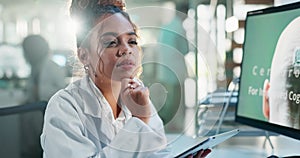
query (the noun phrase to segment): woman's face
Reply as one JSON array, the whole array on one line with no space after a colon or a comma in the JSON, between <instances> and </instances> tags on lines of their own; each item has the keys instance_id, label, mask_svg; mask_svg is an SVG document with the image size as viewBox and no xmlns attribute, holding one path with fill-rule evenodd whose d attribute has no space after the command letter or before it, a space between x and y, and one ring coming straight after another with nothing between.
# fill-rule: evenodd
<instances>
[{"instance_id":1,"label":"woman's face","mask_svg":"<svg viewBox=\"0 0 300 158\"><path fill-rule=\"evenodd\" d=\"M91 56L90 61L90 65L97 75L98 76L106 78L117 81L119 81L124 78L128 78L136 76L141 64L141 60L140 49L137 44L137 36L131 24L122 14L118 13L113 15L107 16L104 18L99 19L98 23L90 37L90 54Z\"/></svg>"}]
</instances>

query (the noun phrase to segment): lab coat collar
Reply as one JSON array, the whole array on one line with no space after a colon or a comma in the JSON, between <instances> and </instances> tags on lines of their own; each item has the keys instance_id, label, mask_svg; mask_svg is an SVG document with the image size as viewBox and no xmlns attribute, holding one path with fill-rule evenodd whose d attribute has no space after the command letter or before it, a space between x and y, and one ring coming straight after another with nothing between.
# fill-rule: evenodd
<instances>
[{"instance_id":1,"label":"lab coat collar","mask_svg":"<svg viewBox=\"0 0 300 158\"><path fill-rule=\"evenodd\" d=\"M91 98L84 101L83 100L84 105L83 106L83 112L94 117L96 117L100 118L104 116L109 117L113 117L112 111L106 99L103 95L102 93L97 87L88 75L86 75L81 81L80 85L81 89L85 91L89 94L88 98ZM130 117L131 119L131 113L129 109L124 105L122 105L122 110L118 118L119 119L124 119L124 117L127 121Z\"/></svg>"},{"instance_id":2,"label":"lab coat collar","mask_svg":"<svg viewBox=\"0 0 300 158\"><path fill-rule=\"evenodd\" d=\"M87 96L83 97L82 100L83 104L82 106L83 112L94 117L101 118L103 114L105 114L103 106L103 99L104 97L101 92L96 86L93 81L92 81L88 75L86 75L80 82L80 89L85 92L81 93L82 94L86 94L87 92Z\"/></svg>"}]
</instances>

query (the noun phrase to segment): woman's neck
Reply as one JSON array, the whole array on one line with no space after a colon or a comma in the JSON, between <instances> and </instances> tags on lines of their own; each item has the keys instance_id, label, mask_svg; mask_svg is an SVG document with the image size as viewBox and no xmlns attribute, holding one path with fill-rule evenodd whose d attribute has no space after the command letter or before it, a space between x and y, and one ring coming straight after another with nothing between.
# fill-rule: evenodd
<instances>
[{"instance_id":1,"label":"woman's neck","mask_svg":"<svg viewBox=\"0 0 300 158\"><path fill-rule=\"evenodd\" d=\"M121 87L121 83L119 82L108 80L104 80L98 81L96 78L95 83L98 88L99 88L103 95L105 97L109 104L113 112L113 113L115 120L119 115L121 111L121 107L118 104L118 100L120 92Z\"/></svg>"}]
</instances>

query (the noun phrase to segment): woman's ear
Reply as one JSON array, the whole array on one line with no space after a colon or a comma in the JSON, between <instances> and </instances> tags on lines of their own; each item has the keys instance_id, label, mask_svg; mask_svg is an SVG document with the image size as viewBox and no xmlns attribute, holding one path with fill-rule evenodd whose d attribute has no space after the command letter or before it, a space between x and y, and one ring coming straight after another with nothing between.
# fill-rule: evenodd
<instances>
[{"instance_id":1,"label":"woman's ear","mask_svg":"<svg viewBox=\"0 0 300 158\"><path fill-rule=\"evenodd\" d=\"M87 48L85 48L79 47L77 50L77 55L79 59L83 64L84 65L89 65L90 64L89 61L89 52Z\"/></svg>"},{"instance_id":2,"label":"woman's ear","mask_svg":"<svg viewBox=\"0 0 300 158\"><path fill-rule=\"evenodd\" d=\"M263 113L265 117L265 118L269 120L270 116L270 111L269 98L269 94L270 84L268 79L267 78L264 82L264 87L263 92L264 90L263 97Z\"/></svg>"}]
</instances>

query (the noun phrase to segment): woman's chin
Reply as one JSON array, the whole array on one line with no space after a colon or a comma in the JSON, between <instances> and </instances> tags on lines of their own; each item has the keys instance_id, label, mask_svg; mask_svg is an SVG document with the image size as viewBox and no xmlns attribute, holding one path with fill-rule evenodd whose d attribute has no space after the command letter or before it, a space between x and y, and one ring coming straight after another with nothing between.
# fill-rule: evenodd
<instances>
[{"instance_id":1,"label":"woman's chin","mask_svg":"<svg viewBox=\"0 0 300 158\"><path fill-rule=\"evenodd\" d=\"M127 73L129 74L121 74L117 76L114 76L112 79L116 81L120 81L125 78L131 78L135 75L131 74Z\"/></svg>"}]
</instances>

